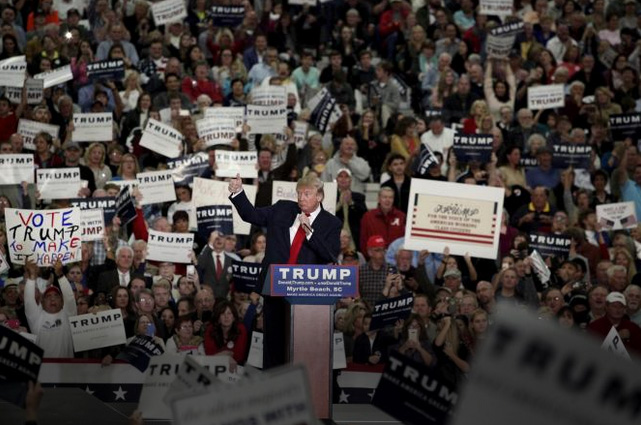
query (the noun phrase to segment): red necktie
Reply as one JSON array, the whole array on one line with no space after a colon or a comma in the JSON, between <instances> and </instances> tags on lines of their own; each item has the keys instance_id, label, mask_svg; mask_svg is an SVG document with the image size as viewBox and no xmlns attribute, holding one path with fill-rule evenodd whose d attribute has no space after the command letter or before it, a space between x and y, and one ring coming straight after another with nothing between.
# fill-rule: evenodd
<instances>
[{"instance_id":1,"label":"red necktie","mask_svg":"<svg viewBox=\"0 0 641 425\"><path fill-rule=\"evenodd\" d=\"M217 254L216 257L216 279L219 281L222 275L223 267L220 258L220 254Z\"/></svg>"},{"instance_id":2,"label":"red necktie","mask_svg":"<svg viewBox=\"0 0 641 425\"><path fill-rule=\"evenodd\" d=\"M297 264L297 258L299 254L303 244L306 235L301 222L296 233L290 248L290 255L287 264ZM311 215L306 213L306 217L307 216Z\"/></svg>"}]
</instances>

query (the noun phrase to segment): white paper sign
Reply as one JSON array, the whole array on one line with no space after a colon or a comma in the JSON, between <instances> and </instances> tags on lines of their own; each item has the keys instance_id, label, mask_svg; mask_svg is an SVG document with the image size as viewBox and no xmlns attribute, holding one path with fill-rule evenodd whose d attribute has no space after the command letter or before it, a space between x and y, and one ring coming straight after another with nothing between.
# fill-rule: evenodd
<instances>
[{"instance_id":1,"label":"white paper sign","mask_svg":"<svg viewBox=\"0 0 641 425\"><path fill-rule=\"evenodd\" d=\"M209 107L205 109L204 116L205 119L221 120L226 119L230 119L234 120L235 124L235 128L236 132L241 132L242 128L245 118L245 107Z\"/></svg>"},{"instance_id":2,"label":"white paper sign","mask_svg":"<svg viewBox=\"0 0 641 425\"><path fill-rule=\"evenodd\" d=\"M535 313L506 303L500 310L474 358L474 365L465 384L465 390L457 403L456 414L452 416L451 425L471 425L509 424L530 425L552 424L575 425L600 424L637 425L641 422L641 412L636 401L641 382L641 369L637 363L624 361L600 348L598 340L575 330L561 328L552 320L540 320Z\"/></svg>"},{"instance_id":3,"label":"white paper sign","mask_svg":"<svg viewBox=\"0 0 641 425\"><path fill-rule=\"evenodd\" d=\"M28 183L34 183L34 161L33 154L2 154L0 157L0 185L19 184L24 181Z\"/></svg>"},{"instance_id":4,"label":"white paper sign","mask_svg":"<svg viewBox=\"0 0 641 425\"><path fill-rule=\"evenodd\" d=\"M287 125L287 108L283 106L274 107L274 106L247 105L247 123L250 128L251 133L257 134L282 133Z\"/></svg>"},{"instance_id":5,"label":"white paper sign","mask_svg":"<svg viewBox=\"0 0 641 425\"><path fill-rule=\"evenodd\" d=\"M35 75L34 78L43 80L43 87L44 89L67 82L73 80L73 76L70 65L66 65L61 67L48 71L41 73Z\"/></svg>"},{"instance_id":6,"label":"white paper sign","mask_svg":"<svg viewBox=\"0 0 641 425\"><path fill-rule=\"evenodd\" d=\"M166 262L191 264L190 254L193 248L194 235L190 233L166 233L149 229L148 247L148 254L147 259L157 261Z\"/></svg>"},{"instance_id":7,"label":"white paper sign","mask_svg":"<svg viewBox=\"0 0 641 425\"><path fill-rule=\"evenodd\" d=\"M293 135L295 144L298 149L302 149L307 143L307 136L309 125L307 122L301 121L294 121L294 128Z\"/></svg>"},{"instance_id":8,"label":"white paper sign","mask_svg":"<svg viewBox=\"0 0 641 425\"><path fill-rule=\"evenodd\" d=\"M16 87L21 89L24 84L27 69L26 56L21 56L13 57L0 61L0 86L12 87Z\"/></svg>"},{"instance_id":9,"label":"white paper sign","mask_svg":"<svg viewBox=\"0 0 641 425\"><path fill-rule=\"evenodd\" d=\"M153 151L170 158L175 158L181 155L183 147L183 137L181 133L172 127L153 119L149 119L140 141L140 146L145 147Z\"/></svg>"},{"instance_id":10,"label":"white paper sign","mask_svg":"<svg viewBox=\"0 0 641 425\"><path fill-rule=\"evenodd\" d=\"M418 251L427 249L433 252L442 252L447 245L453 255L464 255L468 253L473 257L495 259L497 255L504 196L504 189L491 187L473 186L447 182L430 181L412 178L405 234L405 248Z\"/></svg>"},{"instance_id":11,"label":"white paper sign","mask_svg":"<svg viewBox=\"0 0 641 425\"><path fill-rule=\"evenodd\" d=\"M344 337L342 332L335 332L333 335L333 369L343 369L347 367Z\"/></svg>"},{"instance_id":12,"label":"white paper sign","mask_svg":"<svg viewBox=\"0 0 641 425\"><path fill-rule=\"evenodd\" d=\"M298 202L298 199L296 189L296 182L280 181L273 181L272 190L272 203L275 203L280 200L288 200ZM325 197L322 201L323 208L334 215L336 214L337 194L337 182L324 182L323 184Z\"/></svg>"},{"instance_id":13,"label":"white paper sign","mask_svg":"<svg viewBox=\"0 0 641 425\"><path fill-rule=\"evenodd\" d=\"M58 138L59 126L47 124L25 119L20 119L17 132L23 136L24 148L28 150L35 150L34 139L37 134L41 132L44 132L50 135L55 139Z\"/></svg>"},{"instance_id":14,"label":"white paper sign","mask_svg":"<svg viewBox=\"0 0 641 425\"><path fill-rule=\"evenodd\" d=\"M126 343L126 337L122 313L120 309L114 309L103 311L93 314L87 314L69 317L69 321L71 329L72 338L75 352L81 352L98 348L114 346Z\"/></svg>"},{"instance_id":15,"label":"white paper sign","mask_svg":"<svg viewBox=\"0 0 641 425\"><path fill-rule=\"evenodd\" d=\"M504 16L512 14L513 4L513 0L480 0L480 13L486 15L493 15Z\"/></svg>"},{"instance_id":16,"label":"white paper sign","mask_svg":"<svg viewBox=\"0 0 641 425\"><path fill-rule=\"evenodd\" d=\"M172 202L176 200L172 170L161 170L141 173L137 173L138 187L142 195L141 205L144 205L167 202Z\"/></svg>"},{"instance_id":17,"label":"white paper sign","mask_svg":"<svg viewBox=\"0 0 641 425\"><path fill-rule=\"evenodd\" d=\"M500 36L488 35L486 42L486 51L488 58L496 58L500 59L507 58L514 45L516 35L508 36Z\"/></svg>"},{"instance_id":18,"label":"white paper sign","mask_svg":"<svg viewBox=\"0 0 641 425\"><path fill-rule=\"evenodd\" d=\"M195 208L212 205L232 205L233 223L234 232L238 235L249 235L251 225L243 221L229 199L228 183L219 181L200 178L194 178L193 191L192 199ZM244 185L243 189L249 201L254 204L257 190L256 186L250 185Z\"/></svg>"},{"instance_id":19,"label":"white paper sign","mask_svg":"<svg viewBox=\"0 0 641 425\"><path fill-rule=\"evenodd\" d=\"M186 393L193 392L196 390L205 389L220 382L206 367L201 365L192 355L184 355L184 361L179 367L174 380L173 380L163 398L164 403L168 405L176 396ZM223 364L224 368L228 365Z\"/></svg>"},{"instance_id":20,"label":"white paper sign","mask_svg":"<svg viewBox=\"0 0 641 425\"><path fill-rule=\"evenodd\" d=\"M184 0L165 0L157 3L152 3L152 12L156 26L164 25L170 23L182 21L183 18L187 17L187 13Z\"/></svg>"},{"instance_id":21,"label":"white paper sign","mask_svg":"<svg viewBox=\"0 0 641 425\"><path fill-rule=\"evenodd\" d=\"M109 113L73 113L73 119L74 129L72 133L72 140L76 142L94 142L113 141L113 115L110 111Z\"/></svg>"},{"instance_id":22,"label":"white paper sign","mask_svg":"<svg viewBox=\"0 0 641 425\"><path fill-rule=\"evenodd\" d=\"M0 274L2 274L9 270L9 264L6 259L5 255L1 252L0 253Z\"/></svg>"},{"instance_id":23,"label":"white paper sign","mask_svg":"<svg viewBox=\"0 0 641 425\"><path fill-rule=\"evenodd\" d=\"M86 210L81 210L82 233L81 237L83 241L93 241L102 240L104 235L104 214L103 210L97 209L88 209Z\"/></svg>"},{"instance_id":24,"label":"white paper sign","mask_svg":"<svg viewBox=\"0 0 641 425\"><path fill-rule=\"evenodd\" d=\"M542 85L528 88L528 108L533 110L557 108L561 108L565 106L565 99L564 84L557 84L555 85Z\"/></svg>"},{"instance_id":25,"label":"white paper sign","mask_svg":"<svg viewBox=\"0 0 641 425\"><path fill-rule=\"evenodd\" d=\"M630 360L629 354L619 334L614 326L613 326L604 340L601 347L606 350L613 353L618 355L626 359Z\"/></svg>"},{"instance_id":26,"label":"white paper sign","mask_svg":"<svg viewBox=\"0 0 641 425\"><path fill-rule=\"evenodd\" d=\"M247 361L247 364L262 369L263 365L263 334L259 332L253 331L251 335L251 342L250 349Z\"/></svg>"},{"instance_id":27,"label":"white paper sign","mask_svg":"<svg viewBox=\"0 0 641 425\"><path fill-rule=\"evenodd\" d=\"M40 104L44 100L43 85L43 80L27 78L23 84L26 88L27 104L32 105ZM5 94L10 101L15 104L18 104L22 102L22 94L23 90L22 87L7 87Z\"/></svg>"},{"instance_id":28,"label":"white paper sign","mask_svg":"<svg viewBox=\"0 0 641 425\"><path fill-rule=\"evenodd\" d=\"M238 152L234 151L215 151L216 165L216 177L235 177L239 173L242 178L255 178L257 175L257 152L253 151L249 152L245 151Z\"/></svg>"},{"instance_id":29,"label":"white paper sign","mask_svg":"<svg viewBox=\"0 0 641 425\"><path fill-rule=\"evenodd\" d=\"M287 102L287 94L285 86L270 86L261 86L254 88L251 92L251 105L272 106L286 106Z\"/></svg>"},{"instance_id":30,"label":"white paper sign","mask_svg":"<svg viewBox=\"0 0 641 425\"><path fill-rule=\"evenodd\" d=\"M236 136L236 122L231 119L203 119L196 122L197 129L199 138L203 139L207 147L217 145L230 145L232 141Z\"/></svg>"},{"instance_id":31,"label":"white paper sign","mask_svg":"<svg viewBox=\"0 0 641 425\"><path fill-rule=\"evenodd\" d=\"M37 182L37 188L42 199L64 199L77 198L80 190L83 186L83 182L80 178L80 170L77 166L70 168L48 168L36 170Z\"/></svg>"},{"instance_id":32,"label":"white paper sign","mask_svg":"<svg viewBox=\"0 0 641 425\"><path fill-rule=\"evenodd\" d=\"M596 208L597 220L604 230L615 230L633 228L637 226L637 220L634 202L630 201L631 202L624 202L609 204L597 205Z\"/></svg>"}]
</instances>

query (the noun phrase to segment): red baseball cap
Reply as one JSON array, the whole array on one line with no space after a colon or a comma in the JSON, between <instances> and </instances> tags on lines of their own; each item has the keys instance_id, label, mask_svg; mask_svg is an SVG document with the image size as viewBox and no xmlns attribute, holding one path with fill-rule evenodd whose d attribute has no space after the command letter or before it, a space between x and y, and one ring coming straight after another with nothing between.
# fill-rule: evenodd
<instances>
[{"instance_id":1,"label":"red baseball cap","mask_svg":"<svg viewBox=\"0 0 641 425\"><path fill-rule=\"evenodd\" d=\"M368 239L367 244L367 249L372 248L386 248L387 245L385 239L380 235L373 235Z\"/></svg>"},{"instance_id":2,"label":"red baseball cap","mask_svg":"<svg viewBox=\"0 0 641 425\"><path fill-rule=\"evenodd\" d=\"M45 291L43 295L43 299L44 298L49 294L53 292L58 295L61 296L61 292L60 289L54 286L49 286Z\"/></svg>"}]
</instances>

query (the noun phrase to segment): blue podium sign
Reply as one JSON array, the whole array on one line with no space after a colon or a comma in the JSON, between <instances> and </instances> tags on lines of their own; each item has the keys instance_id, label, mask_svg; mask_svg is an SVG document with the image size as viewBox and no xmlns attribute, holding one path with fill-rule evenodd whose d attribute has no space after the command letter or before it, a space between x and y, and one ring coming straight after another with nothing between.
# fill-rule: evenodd
<instances>
[{"instance_id":1,"label":"blue podium sign","mask_svg":"<svg viewBox=\"0 0 641 425\"><path fill-rule=\"evenodd\" d=\"M358 296L358 266L318 265L271 265L270 270L270 282L271 296L294 297L294 303L307 303L312 299L325 299L332 302L337 298ZM319 300L311 304L325 304ZM299 298L305 299L305 302L300 302Z\"/></svg>"}]
</instances>

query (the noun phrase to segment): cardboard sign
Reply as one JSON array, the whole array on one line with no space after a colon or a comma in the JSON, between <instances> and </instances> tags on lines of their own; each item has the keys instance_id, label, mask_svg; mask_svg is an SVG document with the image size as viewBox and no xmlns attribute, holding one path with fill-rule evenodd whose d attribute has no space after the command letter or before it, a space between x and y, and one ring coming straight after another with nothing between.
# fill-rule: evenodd
<instances>
[{"instance_id":1,"label":"cardboard sign","mask_svg":"<svg viewBox=\"0 0 641 425\"><path fill-rule=\"evenodd\" d=\"M405 424L414 425L440 425L448 422L454 406L459 398L456 390L442 380L435 368L430 368L394 351L390 356L375 392L372 404Z\"/></svg>"},{"instance_id":2,"label":"cardboard sign","mask_svg":"<svg viewBox=\"0 0 641 425\"><path fill-rule=\"evenodd\" d=\"M613 141L623 141L628 137L635 141L639 139L641 135L641 113L632 113L628 114L617 114L609 116L609 122Z\"/></svg>"},{"instance_id":3,"label":"cardboard sign","mask_svg":"<svg viewBox=\"0 0 641 425\"><path fill-rule=\"evenodd\" d=\"M21 407L24 406L24 401L28 387L26 382L33 381L37 381L44 353L44 350L18 333L6 326L0 326L0 397Z\"/></svg>"},{"instance_id":4,"label":"cardboard sign","mask_svg":"<svg viewBox=\"0 0 641 425\"><path fill-rule=\"evenodd\" d=\"M504 36L517 34L524 31L524 21L518 21L516 22L511 22L495 27L490 30L490 35L497 36Z\"/></svg>"},{"instance_id":5,"label":"cardboard sign","mask_svg":"<svg viewBox=\"0 0 641 425\"><path fill-rule=\"evenodd\" d=\"M376 302L372 315L372 319L370 325L370 330L381 329L390 326L394 326L398 320L404 320L411 314L414 298L412 292L398 297L385 299Z\"/></svg>"},{"instance_id":6,"label":"cardboard sign","mask_svg":"<svg viewBox=\"0 0 641 425\"><path fill-rule=\"evenodd\" d=\"M485 15L489 15L506 16L512 14L513 4L513 0L480 0L480 13Z\"/></svg>"},{"instance_id":7,"label":"cardboard sign","mask_svg":"<svg viewBox=\"0 0 641 425\"><path fill-rule=\"evenodd\" d=\"M29 105L37 105L43 102L44 96L44 84L43 80L28 78L23 82L26 89L27 103ZM22 95L23 91L22 87L6 87L5 95L13 104L20 104L22 101Z\"/></svg>"},{"instance_id":8,"label":"cardboard sign","mask_svg":"<svg viewBox=\"0 0 641 425\"><path fill-rule=\"evenodd\" d=\"M192 201L195 207L214 205L232 205L229 199L228 183L224 182L199 178L194 178L193 194ZM233 210L233 218L234 232L238 235L249 235L251 225L243 221L238 214L235 208ZM252 185L244 185L243 189L249 201L253 204L255 201L257 188Z\"/></svg>"},{"instance_id":9,"label":"cardboard sign","mask_svg":"<svg viewBox=\"0 0 641 425\"><path fill-rule=\"evenodd\" d=\"M232 276L234 284L234 289L236 292L247 293L255 292L258 284L258 279L262 269L262 267L260 263L245 262L236 260L232 260Z\"/></svg>"},{"instance_id":10,"label":"cardboard sign","mask_svg":"<svg viewBox=\"0 0 641 425\"><path fill-rule=\"evenodd\" d=\"M86 74L90 81L107 80L123 80L125 73L125 65L123 59L108 59L106 60L98 61L87 64L87 69Z\"/></svg>"},{"instance_id":11,"label":"cardboard sign","mask_svg":"<svg viewBox=\"0 0 641 425\"><path fill-rule=\"evenodd\" d=\"M43 132L50 134L52 138L57 139L59 132L59 126L47 124L25 119L20 119L18 125L18 133L23 136L24 148L28 150L35 150L34 139L38 133Z\"/></svg>"},{"instance_id":12,"label":"cardboard sign","mask_svg":"<svg viewBox=\"0 0 641 425\"><path fill-rule=\"evenodd\" d=\"M72 133L72 141L79 142L109 142L113 140L113 135L114 131L113 126L113 115L110 111L109 113L74 113L73 118L74 129Z\"/></svg>"},{"instance_id":13,"label":"cardboard sign","mask_svg":"<svg viewBox=\"0 0 641 425\"><path fill-rule=\"evenodd\" d=\"M126 186L122 187L120 192L116 199L116 216L119 217L121 221L121 225L126 225L136 218L137 213L135 206L134 201L130 193L129 187Z\"/></svg>"},{"instance_id":14,"label":"cardboard sign","mask_svg":"<svg viewBox=\"0 0 641 425\"><path fill-rule=\"evenodd\" d=\"M25 55L13 57L0 61L0 86L13 87L19 88L21 90L24 84L27 69L26 56Z\"/></svg>"},{"instance_id":15,"label":"cardboard sign","mask_svg":"<svg viewBox=\"0 0 641 425\"><path fill-rule=\"evenodd\" d=\"M251 105L272 106L286 106L287 102L287 92L285 86L259 86L254 88L251 92Z\"/></svg>"},{"instance_id":16,"label":"cardboard sign","mask_svg":"<svg viewBox=\"0 0 641 425\"><path fill-rule=\"evenodd\" d=\"M576 169L585 169L589 168L591 159L592 147L589 145L581 145L565 143L553 144L553 167L564 169L571 166Z\"/></svg>"},{"instance_id":17,"label":"cardboard sign","mask_svg":"<svg viewBox=\"0 0 641 425\"><path fill-rule=\"evenodd\" d=\"M45 89L68 82L69 81L73 80L73 74L70 65L64 65L64 66L48 71L34 75L33 78L43 80L43 88Z\"/></svg>"},{"instance_id":18,"label":"cardboard sign","mask_svg":"<svg viewBox=\"0 0 641 425\"><path fill-rule=\"evenodd\" d=\"M244 151L237 152L235 151L215 151L216 171L216 177L236 177L237 173L243 178L255 178L257 174L258 153L255 151L250 152Z\"/></svg>"},{"instance_id":19,"label":"cardboard sign","mask_svg":"<svg viewBox=\"0 0 641 425\"><path fill-rule=\"evenodd\" d=\"M287 125L287 108L284 106L273 107L273 106L247 105L247 123L250 128L251 133L256 134L282 133Z\"/></svg>"},{"instance_id":20,"label":"cardboard sign","mask_svg":"<svg viewBox=\"0 0 641 425\"><path fill-rule=\"evenodd\" d=\"M467 253L475 257L495 259L497 253L504 196L504 190L492 187L473 186L454 183L413 179L411 181L408 215L405 233L405 248L418 251L426 249L435 252L442 252L447 245L453 255L463 255Z\"/></svg>"},{"instance_id":21,"label":"cardboard sign","mask_svg":"<svg viewBox=\"0 0 641 425\"><path fill-rule=\"evenodd\" d=\"M553 256L566 258L569 254L571 240L568 236L562 235L532 233L528 235L530 239L529 244L530 251L537 250L543 258Z\"/></svg>"},{"instance_id":22,"label":"cardboard sign","mask_svg":"<svg viewBox=\"0 0 641 425\"><path fill-rule=\"evenodd\" d=\"M608 351L620 356L628 360L630 360L629 354L616 328L613 325L612 327L602 344L601 348Z\"/></svg>"},{"instance_id":23,"label":"cardboard sign","mask_svg":"<svg viewBox=\"0 0 641 425\"><path fill-rule=\"evenodd\" d=\"M149 119L145 128L140 142L140 146L145 147L169 158L174 158L179 157L183 149L183 137L181 133L170 126L153 119ZM172 0L164 0L167 1L174 1Z\"/></svg>"},{"instance_id":24,"label":"cardboard sign","mask_svg":"<svg viewBox=\"0 0 641 425\"><path fill-rule=\"evenodd\" d=\"M114 346L126 343L126 337L122 313L119 308L100 312L69 317L74 349L75 353L98 348Z\"/></svg>"},{"instance_id":25,"label":"cardboard sign","mask_svg":"<svg viewBox=\"0 0 641 425\"><path fill-rule=\"evenodd\" d=\"M635 206L634 202L630 201L631 202L624 202L608 204L598 205L596 207L597 220L602 227L602 230L614 230L634 228L637 226L637 220Z\"/></svg>"},{"instance_id":26,"label":"cardboard sign","mask_svg":"<svg viewBox=\"0 0 641 425\"><path fill-rule=\"evenodd\" d=\"M272 265L270 280L272 296L321 298L344 297L355 297L358 293L358 268L354 266L310 265Z\"/></svg>"},{"instance_id":27,"label":"cardboard sign","mask_svg":"<svg viewBox=\"0 0 641 425\"><path fill-rule=\"evenodd\" d=\"M207 147L218 145L230 145L234 138L236 138L237 130L235 121L231 119L200 119L196 124L199 138L203 139Z\"/></svg>"},{"instance_id":28,"label":"cardboard sign","mask_svg":"<svg viewBox=\"0 0 641 425\"><path fill-rule=\"evenodd\" d=\"M199 234L204 240L208 240L210 234L214 231L218 231L225 235L230 235L234 234L233 227L233 208L229 205L214 205L210 206L196 207L197 224Z\"/></svg>"},{"instance_id":29,"label":"cardboard sign","mask_svg":"<svg viewBox=\"0 0 641 425\"><path fill-rule=\"evenodd\" d=\"M219 120L232 119L235 123L235 129L237 133L242 131L242 126L245 120L245 107L209 107L205 109L204 118L218 121Z\"/></svg>"},{"instance_id":30,"label":"cardboard sign","mask_svg":"<svg viewBox=\"0 0 641 425\"><path fill-rule=\"evenodd\" d=\"M80 210L76 208L55 209L42 211L36 210L14 209L6 208L5 214L9 252L12 263L24 265L27 259L33 259L39 267L51 266L59 260L64 264L80 261L81 257L81 223Z\"/></svg>"},{"instance_id":31,"label":"cardboard sign","mask_svg":"<svg viewBox=\"0 0 641 425\"><path fill-rule=\"evenodd\" d=\"M103 211L99 209L88 209L86 210L81 210L81 226L82 230L81 237L82 241L99 241L103 239L105 228Z\"/></svg>"},{"instance_id":32,"label":"cardboard sign","mask_svg":"<svg viewBox=\"0 0 641 425\"><path fill-rule=\"evenodd\" d=\"M137 173L138 187L142 195L140 202L141 205L158 204L156 203L172 202L176 200L176 196L174 188L173 173L169 170L161 170L141 173Z\"/></svg>"},{"instance_id":33,"label":"cardboard sign","mask_svg":"<svg viewBox=\"0 0 641 425\"><path fill-rule=\"evenodd\" d=\"M288 200L297 202L296 182L280 181L273 181L272 190L272 203L275 203L280 200ZM336 214L337 194L337 182L324 182L324 192L325 196L322 202L323 208L332 214Z\"/></svg>"},{"instance_id":34,"label":"cardboard sign","mask_svg":"<svg viewBox=\"0 0 641 425\"><path fill-rule=\"evenodd\" d=\"M146 371L152 358L163 354L164 350L160 345L155 342L154 338L146 335L136 335L118 355L116 358L124 361L130 364L142 372Z\"/></svg>"},{"instance_id":35,"label":"cardboard sign","mask_svg":"<svg viewBox=\"0 0 641 425\"><path fill-rule=\"evenodd\" d=\"M211 16L215 27L223 27L234 28L240 25L244 19L245 13L245 6L212 6L211 11Z\"/></svg>"},{"instance_id":36,"label":"cardboard sign","mask_svg":"<svg viewBox=\"0 0 641 425\"><path fill-rule=\"evenodd\" d=\"M187 17L187 12L184 0L165 0L163 1L152 4L152 13L156 26L164 25L169 23L180 22Z\"/></svg>"},{"instance_id":37,"label":"cardboard sign","mask_svg":"<svg viewBox=\"0 0 641 425\"><path fill-rule=\"evenodd\" d=\"M200 152L191 154L171 160L167 160L167 166L172 172L174 183L181 184L188 184L192 183L194 177L200 177L210 168L209 161L209 155L204 152Z\"/></svg>"},{"instance_id":38,"label":"cardboard sign","mask_svg":"<svg viewBox=\"0 0 641 425\"><path fill-rule=\"evenodd\" d=\"M344 369L347 367L345 347L344 336L342 332L335 332L333 335L333 369Z\"/></svg>"},{"instance_id":39,"label":"cardboard sign","mask_svg":"<svg viewBox=\"0 0 641 425\"><path fill-rule=\"evenodd\" d=\"M251 335L251 342L250 349L247 361L247 365L248 364L257 368L262 369L263 365L263 334L259 332L253 331Z\"/></svg>"},{"instance_id":40,"label":"cardboard sign","mask_svg":"<svg viewBox=\"0 0 641 425\"><path fill-rule=\"evenodd\" d=\"M325 133L330 126L340 118L342 114L335 99L331 95L329 91L325 88L324 88L308 101L308 108L311 112L310 123L314 125L321 133Z\"/></svg>"},{"instance_id":41,"label":"cardboard sign","mask_svg":"<svg viewBox=\"0 0 641 425\"><path fill-rule=\"evenodd\" d=\"M565 106L565 101L564 84L556 84L554 85L543 85L532 87L528 87L528 109L534 110L558 108L561 108Z\"/></svg>"},{"instance_id":42,"label":"cardboard sign","mask_svg":"<svg viewBox=\"0 0 641 425\"><path fill-rule=\"evenodd\" d=\"M33 154L2 154L0 157L0 185L7 185L20 184L24 181L28 183L34 183L34 161Z\"/></svg>"},{"instance_id":43,"label":"cardboard sign","mask_svg":"<svg viewBox=\"0 0 641 425\"><path fill-rule=\"evenodd\" d=\"M107 225L111 225L113 218L116 214L116 197L103 197L101 198L82 198L70 199L69 202L71 206L79 208L81 210L92 210L97 209L102 211L104 215L104 221Z\"/></svg>"},{"instance_id":44,"label":"cardboard sign","mask_svg":"<svg viewBox=\"0 0 641 425\"><path fill-rule=\"evenodd\" d=\"M69 168L42 168L36 170L37 182L37 188L42 199L68 199L78 197L78 192L83 188L84 183L80 178L80 169L77 167Z\"/></svg>"},{"instance_id":45,"label":"cardboard sign","mask_svg":"<svg viewBox=\"0 0 641 425\"><path fill-rule=\"evenodd\" d=\"M516 37L515 35L507 36L500 36L488 35L486 43L486 51L488 58L493 58L502 59L507 58L513 47Z\"/></svg>"},{"instance_id":46,"label":"cardboard sign","mask_svg":"<svg viewBox=\"0 0 641 425\"><path fill-rule=\"evenodd\" d=\"M524 425L557 424L570 425L603 424L631 425L638 424L641 419L641 413L636 402L637 389L641 387L641 371L637 363L624 361L600 348L598 340L574 330L560 328L553 320L539 320L538 315L528 310L505 304L500 308L492 326L488 328L488 334L474 358L474 363L453 417L452 425L486 424L517 424Z\"/></svg>"},{"instance_id":47,"label":"cardboard sign","mask_svg":"<svg viewBox=\"0 0 641 425\"><path fill-rule=\"evenodd\" d=\"M160 232L150 229L147 248L148 252L147 259L162 262L182 263L191 264L190 254L193 249L194 235L190 233L172 233Z\"/></svg>"},{"instance_id":48,"label":"cardboard sign","mask_svg":"<svg viewBox=\"0 0 641 425\"><path fill-rule=\"evenodd\" d=\"M458 162L463 162L478 161L483 164L490 161L493 147L493 137L491 134L487 135L477 134L466 135L459 133L454 136L453 149Z\"/></svg>"}]
</instances>

